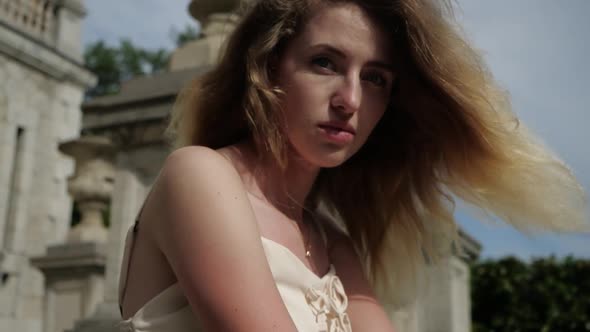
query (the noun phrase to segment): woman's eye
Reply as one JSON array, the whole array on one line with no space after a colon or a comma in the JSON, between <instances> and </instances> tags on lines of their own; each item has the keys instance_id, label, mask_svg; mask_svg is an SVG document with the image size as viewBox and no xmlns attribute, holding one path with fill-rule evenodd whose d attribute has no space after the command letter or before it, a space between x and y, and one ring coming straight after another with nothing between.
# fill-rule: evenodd
<instances>
[{"instance_id":1,"label":"woman's eye","mask_svg":"<svg viewBox=\"0 0 590 332\"><path fill-rule=\"evenodd\" d=\"M364 79L380 87L384 87L387 85L387 81L385 77L382 75L378 73L369 73L364 76Z\"/></svg>"},{"instance_id":2,"label":"woman's eye","mask_svg":"<svg viewBox=\"0 0 590 332\"><path fill-rule=\"evenodd\" d=\"M317 57L312 60L312 64L322 68L327 69L333 71L335 70L335 67L333 63L329 58L325 57Z\"/></svg>"}]
</instances>

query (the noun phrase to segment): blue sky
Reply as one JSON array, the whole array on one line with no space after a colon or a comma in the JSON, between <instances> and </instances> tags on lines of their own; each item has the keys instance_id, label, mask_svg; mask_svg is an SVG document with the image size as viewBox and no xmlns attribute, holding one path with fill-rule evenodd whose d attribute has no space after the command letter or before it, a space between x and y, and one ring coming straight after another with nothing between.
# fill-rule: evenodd
<instances>
[{"instance_id":1,"label":"blue sky","mask_svg":"<svg viewBox=\"0 0 590 332\"><path fill-rule=\"evenodd\" d=\"M590 22L590 0L493 0L458 0L459 7L456 13L467 37L484 55L498 81L511 92L514 109L521 119L570 165L586 191L590 191ZM129 38L137 45L147 48L172 48L171 30L181 30L186 24L198 25L187 13L188 0L94 0L86 2L88 13L84 26L83 39L85 44L101 39L115 45L120 38ZM487 257L497 257L511 255L527 258L553 254L560 256L571 254L580 257L590 258L590 234L580 235L561 235L543 234L532 237L523 235L506 226L485 224L476 220L460 208L456 214L459 223L484 245L482 256Z\"/></svg>"}]
</instances>

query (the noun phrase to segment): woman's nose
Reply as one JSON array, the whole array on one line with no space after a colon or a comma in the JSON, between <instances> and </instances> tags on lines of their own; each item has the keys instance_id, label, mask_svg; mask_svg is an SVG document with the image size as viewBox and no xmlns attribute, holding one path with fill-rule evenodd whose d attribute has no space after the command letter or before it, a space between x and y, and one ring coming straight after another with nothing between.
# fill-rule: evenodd
<instances>
[{"instance_id":1,"label":"woman's nose","mask_svg":"<svg viewBox=\"0 0 590 332\"><path fill-rule=\"evenodd\" d=\"M331 102L332 106L346 113L352 113L356 112L359 108L361 103L362 95L362 89L360 79L353 77L343 77L332 97Z\"/></svg>"}]
</instances>

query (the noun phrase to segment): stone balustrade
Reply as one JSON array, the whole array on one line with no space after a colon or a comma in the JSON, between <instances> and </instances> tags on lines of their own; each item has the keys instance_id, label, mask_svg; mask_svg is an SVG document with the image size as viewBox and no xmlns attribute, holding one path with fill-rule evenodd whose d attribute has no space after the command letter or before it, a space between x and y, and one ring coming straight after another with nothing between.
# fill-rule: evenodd
<instances>
[{"instance_id":1,"label":"stone balustrade","mask_svg":"<svg viewBox=\"0 0 590 332\"><path fill-rule=\"evenodd\" d=\"M55 43L56 35L55 29L57 17L56 2L51 0L0 0L0 21L28 34L33 37L51 45Z\"/></svg>"}]
</instances>

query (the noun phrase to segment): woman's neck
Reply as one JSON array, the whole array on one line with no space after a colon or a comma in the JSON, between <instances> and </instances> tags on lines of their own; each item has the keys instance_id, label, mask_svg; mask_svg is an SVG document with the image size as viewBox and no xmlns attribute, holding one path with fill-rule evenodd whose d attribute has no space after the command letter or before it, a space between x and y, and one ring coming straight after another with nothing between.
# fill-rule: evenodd
<instances>
[{"instance_id":1,"label":"woman's neck","mask_svg":"<svg viewBox=\"0 0 590 332\"><path fill-rule=\"evenodd\" d=\"M257 158L253 148L251 144L247 143L238 147L249 166L249 179L245 181L245 185L250 193L266 201L274 206L291 219L298 221L302 221L305 202L312 189L321 168L315 166L300 158L295 157L291 157L288 161L286 169L282 170L274 161L261 161L263 158ZM288 156L296 156L296 153L289 152Z\"/></svg>"}]
</instances>

